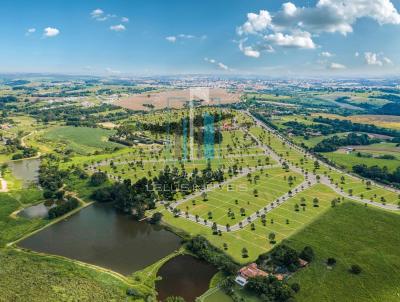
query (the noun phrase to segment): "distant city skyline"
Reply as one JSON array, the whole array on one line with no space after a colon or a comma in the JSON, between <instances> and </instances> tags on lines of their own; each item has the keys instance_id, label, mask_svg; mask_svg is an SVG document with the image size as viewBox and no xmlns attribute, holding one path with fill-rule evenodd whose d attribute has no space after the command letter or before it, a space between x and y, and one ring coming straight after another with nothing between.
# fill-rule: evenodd
<instances>
[{"instance_id":1,"label":"distant city skyline","mask_svg":"<svg viewBox=\"0 0 400 302\"><path fill-rule=\"evenodd\" d=\"M277 77L314 77L319 75L329 77L341 76L368 77L396 76L400 74L400 0L327 0L275 1L245 0L163 1L159 0L137 1L118 0L114 1L56 1L44 0L40 1L6 0L1 3L2 13L0 36L3 42L0 51L0 73L22 72L111 76L189 74L254 75Z\"/></svg>"}]
</instances>

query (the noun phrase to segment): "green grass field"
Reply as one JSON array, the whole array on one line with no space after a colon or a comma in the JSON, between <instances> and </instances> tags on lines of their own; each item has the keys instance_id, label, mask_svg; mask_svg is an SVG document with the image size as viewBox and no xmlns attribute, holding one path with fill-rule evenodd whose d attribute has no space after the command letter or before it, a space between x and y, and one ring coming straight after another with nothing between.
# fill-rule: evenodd
<instances>
[{"instance_id":1,"label":"green grass field","mask_svg":"<svg viewBox=\"0 0 400 302\"><path fill-rule=\"evenodd\" d=\"M221 225L229 224L233 225L244 219L248 215L252 214L266 206L298 185L303 181L302 175L292 172L286 172L281 168L273 168L262 171L256 171L251 174L250 182L247 176L242 177L228 184L213 190L207 194L207 201L203 201L201 197L190 200L180 205L179 208L184 212L189 212L190 214L197 215L202 219L208 219ZM290 176L294 178L293 182L289 187L288 180ZM241 215L240 208L245 209L245 213ZM258 190L257 197L252 190ZM208 213L212 213L212 219L209 219ZM255 177L259 177L259 180L254 181ZM228 212L232 213L232 216L228 216Z\"/></svg>"},{"instance_id":2,"label":"green grass field","mask_svg":"<svg viewBox=\"0 0 400 302\"><path fill-rule=\"evenodd\" d=\"M298 272L290 281L300 283L301 289L296 298L299 302L317 301L326 302L330 301L357 302L377 301L394 302L400 300L400 255L398 251L400 244L400 237L398 233L400 226L399 215L352 203L345 203L330 210L300 232L291 237L287 242L293 247L299 249L307 245L312 246L316 254L316 258L309 267ZM349 266L356 263L361 266L363 271L359 276L348 273ZM328 257L334 257L338 263L332 269L328 269L325 262Z\"/></svg>"},{"instance_id":3,"label":"green grass field","mask_svg":"<svg viewBox=\"0 0 400 302\"><path fill-rule=\"evenodd\" d=\"M53 142L64 144L66 149L70 149L77 153L82 154L86 154L91 153L97 150L103 150L106 148L122 147L121 145L108 141L108 137L114 133L114 130L109 130L98 128L77 127L67 126L64 126L51 129L44 134L44 138L49 140Z\"/></svg>"},{"instance_id":4,"label":"green grass field","mask_svg":"<svg viewBox=\"0 0 400 302\"><path fill-rule=\"evenodd\" d=\"M96 271L92 269L76 265L68 261L54 258L40 256L10 249L0 249L0 261L1 265L0 274L0 301L33 301L37 302L48 301L133 301L128 299L125 293L127 285L121 281L107 274Z\"/></svg>"},{"instance_id":5,"label":"green grass field","mask_svg":"<svg viewBox=\"0 0 400 302\"><path fill-rule=\"evenodd\" d=\"M40 191L33 189L21 191L11 193L0 193L0 247L23 236L24 235L45 225L48 221L41 219L28 219L20 217L11 217L10 215L15 211L31 204L39 202L42 198L42 194Z\"/></svg>"},{"instance_id":6,"label":"green grass field","mask_svg":"<svg viewBox=\"0 0 400 302\"><path fill-rule=\"evenodd\" d=\"M364 164L370 167L376 165L382 167L386 166L389 171L393 171L400 166L400 159L398 158L391 160L375 158L371 158L361 157L357 156L357 151L354 151L348 154L341 152L338 151L334 152L323 153L323 156L327 158L333 162L351 172L354 165L360 165ZM363 153L368 153L373 155L378 156L378 153L369 151L359 151ZM387 152L383 152L383 154L390 154Z\"/></svg>"}]
</instances>

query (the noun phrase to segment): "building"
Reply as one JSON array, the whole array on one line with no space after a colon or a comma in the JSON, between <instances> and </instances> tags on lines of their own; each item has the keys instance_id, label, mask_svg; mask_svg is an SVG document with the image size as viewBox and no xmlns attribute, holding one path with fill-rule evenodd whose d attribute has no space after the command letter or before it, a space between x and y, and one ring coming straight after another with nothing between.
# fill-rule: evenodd
<instances>
[{"instance_id":1,"label":"building","mask_svg":"<svg viewBox=\"0 0 400 302\"><path fill-rule=\"evenodd\" d=\"M249 278L253 278L258 276L262 276L264 277L268 276L268 273L258 268L256 263L253 263L241 268L238 275L235 279L235 282L242 286L243 286L247 283L247 279Z\"/></svg>"}]
</instances>

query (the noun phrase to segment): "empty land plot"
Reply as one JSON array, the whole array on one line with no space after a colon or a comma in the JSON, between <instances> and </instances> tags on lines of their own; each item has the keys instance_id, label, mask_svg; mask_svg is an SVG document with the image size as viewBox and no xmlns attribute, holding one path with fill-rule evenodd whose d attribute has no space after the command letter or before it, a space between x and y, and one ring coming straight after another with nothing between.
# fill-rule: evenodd
<instances>
[{"instance_id":1,"label":"empty land plot","mask_svg":"<svg viewBox=\"0 0 400 302\"><path fill-rule=\"evenodd\" d=\"M235 180L221 187L208 192L205 200L201 197L191 199L182 204L178 208L182 211L194 215L198 215L200 219L210 220L218 224L223 225L229 224L233 225L244 219L248 215L252 214L266 206L298 185L303 181L303 176L294 172L286 172L281 168L274 168L261 171L253 171L250 176L245 176ZM287 182L292 178L291 185Z\"/></svg>"},{"instance_id":2,"label":"empty land plot","mask_svg":"<svg viewBox=\"0 0 400 302\"><path fill-rule=\"evenodd\" d=\"M214 245L224 250L224 242L228 247L225 251L228 255L232 256L234 260L240 263L247 263L256 259L259 254L269 251L278 243L299 231L328 210L331 206L331 200L340 196L328 187L321 184L317 184L305 190L274 209L266 215L266 223L264 227L261 217L254 222L254 231L249 225L237 231L231 232L223 232L221 236L213 235L211 229L182 217L174 218L172 214L164 209L164 222L178 228L183 229L191 235L203 235ZM299 212L295 211L295 204L300 204L302 198L305 198L307 204L304 211L301 206ZM268 237L270 233L275 233L277 243L274 244L270 243ZM249 251L249 258L243 258L241 252L244 247ZM313 198L319 198L318 208L313 206ZM288 218L289 224L286 223Z\"/></svg>"},{"instance_id":3,"label":"empty land plot","mask_svg":"<svg viewBox=\"0 0 400 302\"><path fill-rule=\"evenodd\" d=\"M399 200L399 195L392 191L379 187L375 185L368 185L366 180L364 181L354 177L347 175L345 175L334 171L329 173L330 176L334 184L338 186L338 188L342 189L345 193L360 197L364 199L369 200L380 203L384 203L397 204ZM344 180L341 180L343 176Z\"/></svg>"},{"instance_id":4,"label":"empty land plot","mask_svg":"<svg viewBox=\"0 0 400 302\"><path fill-rule=\"evenodd\" d=\"M178 89L162 91L163 92L137 94L132 96L120 99L113 104L132 110L149 110L152 108L156 109L171 108L184 108L190 100L200 101L206 105L208 104L212 105L227 104L235 103L240 101L241 94L236 92L228 92L227 90L219 88L214 88L210 89L206 89L206 93L202 97L201 93L193 95L188 88L179 90Z\"/></svg>"}]
</instances>

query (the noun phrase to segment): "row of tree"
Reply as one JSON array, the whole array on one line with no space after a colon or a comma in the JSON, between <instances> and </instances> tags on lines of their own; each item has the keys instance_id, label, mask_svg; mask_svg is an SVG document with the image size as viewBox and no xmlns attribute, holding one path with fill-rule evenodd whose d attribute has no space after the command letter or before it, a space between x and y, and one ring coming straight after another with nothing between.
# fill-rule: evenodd
<instances>
[{"instance_id":1,"label":"row of tree","mask_svg":"<svg viewBox=\"0 0 400 302\"><path fill-rule=\"evenodd\" d=\"M313 149L313 151L318 152L329 152L336 151L339 147L343 146L354 145L368 145L380 142L380 139L371 138L366 134L361 134L359 135L355 133L350 133L344 137L340 137L336 135L325 139L318 143Z\"/></svg>"},{"instance_id":2,"label":"row of tree","mask_svg":"<svg viewBox=\"0 0 400 302\"><path fill-rule=\"evenodd\" d=\"M390 184L396 184L400 185L400 167L397 167L392 173L386 166L382 167L376 165L368 167L367 165L363 164L359 165L357 165L353 166L352 171L364 177L372 179L383 183Z\"/></svg>"}]
</instances>

